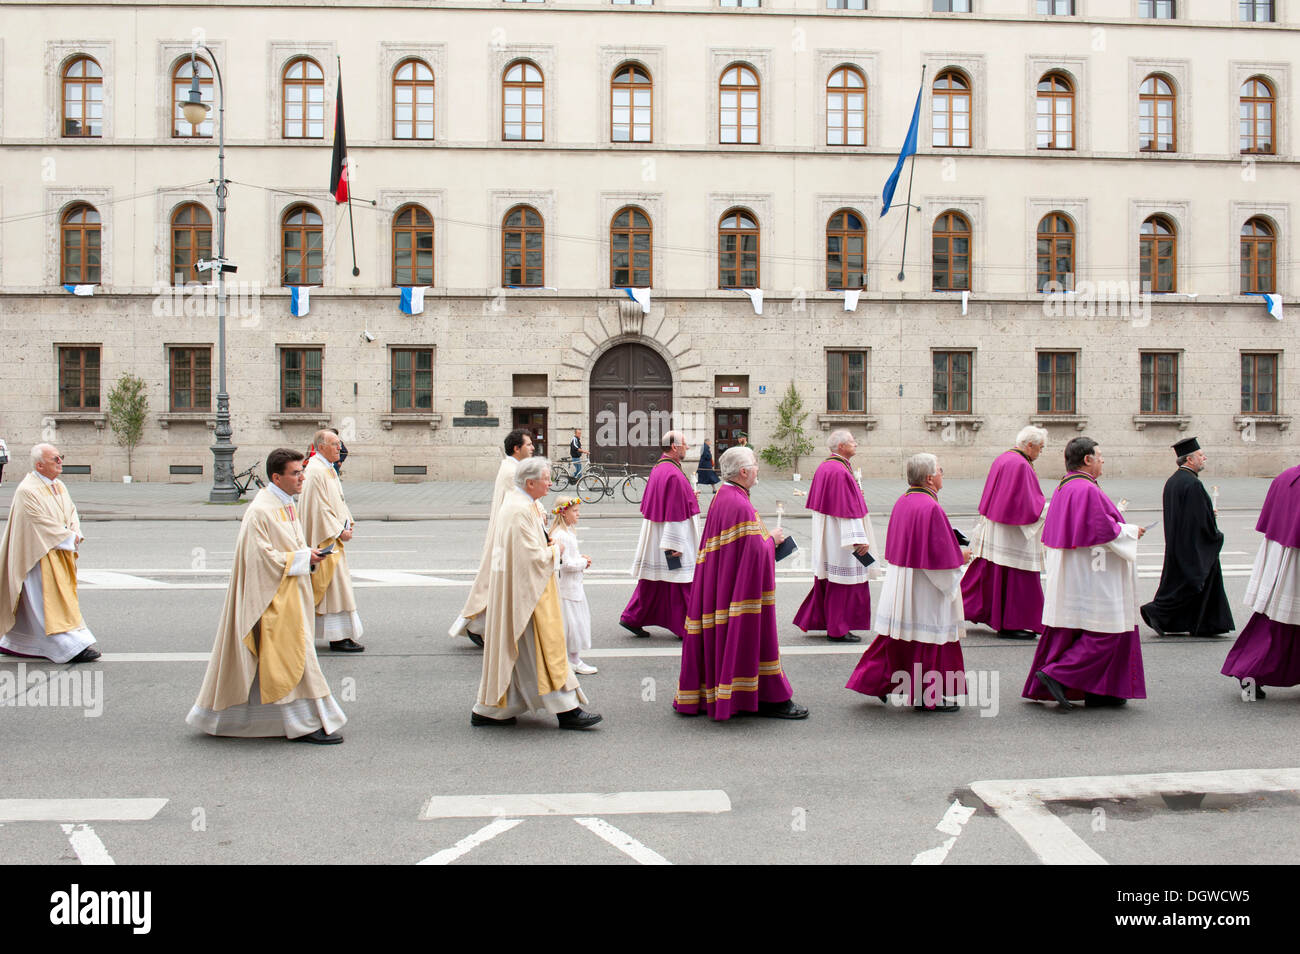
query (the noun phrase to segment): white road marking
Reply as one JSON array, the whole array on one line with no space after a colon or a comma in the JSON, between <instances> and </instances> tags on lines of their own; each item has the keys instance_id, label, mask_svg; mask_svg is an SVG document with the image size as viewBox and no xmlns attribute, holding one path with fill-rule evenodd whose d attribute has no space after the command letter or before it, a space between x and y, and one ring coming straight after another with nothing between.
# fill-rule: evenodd
<instances>
[{"instance_id":1,"label":"white road marking","mask_svg":"<svg viewBox=\"0 0 1300 954\"><path fill-rule=\"evenodd\" d=\"M436 577L425 576L405 571L379 569L375 570L365 570L352 568L351 573L354 583L361 580L392 586L423 586L435 583L464 585L460 582Z\"/></svg>"},{"instance_id":2,"label":"white road marking","mask_svg":"<svg viewBox=\"0 0 1300 954\"><path fill-rule=\"evenodd\" d=\"M604 840L643 865L671 865L669 861L659 854L622 831L599 818L591 817L575 817L574 821L593 832Z\"/></svg>"},{"instance_id":3,"label":"white road marking","mask_svg":"<svg viewBox=\"0 0 1300 954\"><path fill-rule=\"evenodd\" d=\"M912 865L941 865L962 832L963 827L976 810L974 807L964 806L955 798L936 828L940 832L951 836L940 846L920 852L913 858Z\"/></svg>"},{"instance_id":4,"label":"white road marking","mask_svg":"<svg viewBox=\"0 0 1300 954\"><path fill-rule=\"evenodd\" d=\"M1108 863L1047 807L1046 802L1056 800L1091 800L1146 797L1158 794L1232 794L1263 791L1289 791L1300 789L1300 768L1239 770L1134 775L979 781L971 785L971 790L1018 832L1041 861L1047 864L1104 864Z\"/></svg>"},{"instance_id":5,"label":"white road marking","mask_svg":"<svg viewBox=\"0 0 1300 954\"><path fill-rule=\"evenodd\" d=\"M730 811L731 803L725 792L720 790L689 790L685 791L479 795L432 797L421 813L421 820L466 817L569 816L590 816L638 813L721 813Z\"/></svg>"},{"instance_id":6,"label":"white road marking","mask_svg":"<svg viewBox=\"0 0 1300 954\"><path fill-rule=\"evenodd\" d=\"M98 588L115 589L151 589L170 586L170 585L138 576L117 571L101 570L80 570L77 575L79 584L89 584Z\"/></svg>"},{"instance_id":7,"label":"white road marking","mask_svg":"<svg viewBox=\"0 0 1300 954\"><path fill-rule=\"evenodd\" d=\"M447 865L482 844L522 823L523 819L499 818L461 840L450 848L438 852L418 862L417 865Z\"/></svg>"},{"instance_id":8,"label":"white road marking","mask_svg":"<svg viewBox=\"0 0 1300 954\"><path fill-rule=\"evenodd\" d=\"M78 823L92 821L150 821L167 803L168 799L138 798L134 799L0 799L0 822L16 822L39 821Z\"/></svg>"},{"instance_id":9,"label":"white road marking","mask_svg":"<svg viewBox=\"0 0 1300 954\"><path fill-rule=\"evenodd\" d=\"M116 865L115 861L109 854L106 847L89 825L81 824L64 824L60 826L65 834L69 834L69 842L83 865Z\"/></svg>"}]
</instances>

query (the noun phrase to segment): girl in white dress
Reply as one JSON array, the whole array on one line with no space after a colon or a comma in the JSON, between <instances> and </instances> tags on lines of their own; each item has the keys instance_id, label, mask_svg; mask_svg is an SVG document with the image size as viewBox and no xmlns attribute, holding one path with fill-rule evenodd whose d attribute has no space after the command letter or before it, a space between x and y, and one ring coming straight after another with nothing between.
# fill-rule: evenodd
<instances>
[{"instance_id":1,"label":"girl in white dress","mask_svg":"<svg viewBox=\"0 0 1300 954\"><path fill-rule=\"evenodd\" d=\"M580 553L575 530L580 510L580 502L577 498L561 497L552 512L554 517L550 530L552 541L560 546L562 554L559 572L559 587L569 662L574 672L581 675L598 673L597 667L585 663L580 656L581 651L591 648L591 624L590 611L583 584L584 571L592 564L590 558Z\"/></svg>"}]
</instances>

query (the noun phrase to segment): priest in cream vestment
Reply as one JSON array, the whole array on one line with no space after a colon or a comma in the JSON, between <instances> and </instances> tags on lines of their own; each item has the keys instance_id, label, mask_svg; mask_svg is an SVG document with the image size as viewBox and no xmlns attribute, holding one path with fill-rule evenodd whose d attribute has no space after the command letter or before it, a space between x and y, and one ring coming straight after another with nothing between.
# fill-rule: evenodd
<instances>
[{"instance_id":1,"label":"priest in cream vestment","mask_svg":"<svg viewBox=\"0 0 1300 954\"><path fill-rule=\"evenodd\" d=\"M343 741L337 731L347 719L332 697L318 663L313 638L313 597L310 574L322 557L306 543L293 500L303 483L302 453L281 448L268 455L267 471L272 483L260 491L245 512L236 544L229 588L205 678L187 723L212 735L244 737L280 736L321 744Z\"/></svg>"},{"instance_id":2,"label":"priest in cream vestment","mask_svg":"<svg viewBox=\"0 0 1300 954\"><path fill-rule=\"evenodd\" d=\"M364 631L357 610L344 544L353 538L353 520L343 494L342 483L333 465L339 458L342 446L339 436L329 429L316 433L314 443L317 453L306 462L299 508L306 540L313 549L332 550L311 574L315 615L315 639L328 641L331 650L338 652L362 652L365 647L358 642Z\"/></svg>"},{"instance_id":3,"label":"priest in cream vestment","mask_svg":"<svg viewBox=\"0 0 1300 954\"><path fill-rule=\"evenodd\" d=\"M77 511L61 479L62 457L54 446L42 443L32 448L33 471L22 480L14 494L0 547L0 634L0 650L6 654L46 658L57 663L78 663L96 660L101 655L93 646L95 638L85 625L78 605L76 568L77 548L82 541Z\"/></svg>"},{"instance_id":4,"label":"priest in cream vestment","mask_svg":"<svg viewBox=\"0 0 1300 954\"><path fill-rule=\"evenodd\" d=\"M506 494L497 517L490 564L482 674L477 700L471 713L472 726L513 725L519 713L544 710L556 716L560 728L585 729L601 722L602 716L579 708L586 700L570 667L556 576L561 560L560 546L551 544L535 502L548 493L551 482L549 461L533 457L518 464L515 488Z\"/></svg>"}]
</instances>

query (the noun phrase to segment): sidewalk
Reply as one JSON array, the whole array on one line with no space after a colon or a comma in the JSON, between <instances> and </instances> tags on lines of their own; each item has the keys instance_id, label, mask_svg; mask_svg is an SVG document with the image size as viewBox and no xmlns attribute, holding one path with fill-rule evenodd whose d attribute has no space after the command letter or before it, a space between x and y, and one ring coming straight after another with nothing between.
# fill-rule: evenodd
<instances>
[{"instance_id":1,"label":"sidewalk","mask_svg":"<svg viewBox=\"0 0 1300 954\"><path fill-rule=\"evenodd\" d=\"M210 484L131 483L89 482L75 479L65 480L80 514L84 520L240 520L251 492L240 505L214 505L207 502ZM451 519L484 519L491 499L492 481L402 483L344 482L348 504L358 521L405 521ZM762 477L750 494L762 517L775 518L779 502L789 517L806 515L805 496L810 482ZM1259 511L1271 481L1260 478L1209 478L1205 480L1206 487L1219 486L1219 511ZM1102 479L1102 487L1112 499L1128 498L1132 511L1160 511L1164 478ZM954 519L976 514L984 479L952 479L946 481L939 500ZM903 480L870 479L862 481L870 512L884 517L905 489ZM639 519L638 507L617 495L583 507L583 520L616 518ZM9 471L0 485L0 521L6 520L13 492L22 475ZM711 493L708 487L701 490L701 509L706 512ZM1056 481L1040 480L1044 492L1050 496Z\"/></svg>"}]
</instances>

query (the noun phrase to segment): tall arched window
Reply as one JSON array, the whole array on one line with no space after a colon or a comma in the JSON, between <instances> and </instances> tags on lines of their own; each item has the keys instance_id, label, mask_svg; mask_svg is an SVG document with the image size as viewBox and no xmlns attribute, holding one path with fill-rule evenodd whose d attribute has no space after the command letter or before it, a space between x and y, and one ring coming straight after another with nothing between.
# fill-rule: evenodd
<instances>
[{"instance_id":1,"label":"tall arched window","mask_svg":"<svg viewBox=\"0 0 1300 954\"><path fill-rule=\"evenodd\" d=\"M1170 220L1163 216L1156 215L1148 218L1142 223L1140 235L1140 256L1141 288L1145 291L1160 293L1177 292L1177 237L1176 228Z\"/></svg>"},{"instance_id":2,"label":"tall arched window","mask_svg":"<svg viewBox=\"0 0 1300 954\"><path fill-rule=\"evenodd\" d=\"M542 217L533 207L520 205L513 208L507 213L503 221L502 238L502 285L506 287L544 287L544 234Z\"/></svg>"},{"instance_id":3,"label":"tall arched window","mask_svg":"<svg viewBox=\"0 0 1300 954\"><path fill-rule=\"evenodd\" d=\"M744 210L736 209L728 212L720 219L718 242L719 288L758 288L760 279L759 260L760 236L756 219Z\"/></svg>"},{"instance_id":4,"label":"tall arched window","mask_svg":"<svg viewBox=\"0 0 1300 954\"><path fill-rule=\"evenodd\" d=\"M826 144L860 146L866 144L867 85L863 75L857 68L845 66L832 71L827 83L826 98Z\"/></svg>"},{"instance_id":5,"label":"tall arched window","mask_svg":"<svg viewBox=\"0 0 1300 954\"><path fill-rule=\"evenodd\" d=\"M428 211L419 205L408 205L398 210L392 221L392 282L395 287L433 285L434 222Z\"/></svg>"},{"instance_id":6,"label":"tall arched window","mask_svg":"<svg viewBox=\"0 0 1300 954\"><path fill-rule=\"evenodd\" d=\"M612 220L610 230L610 245L611 287L623 287L646 288L652 286L652 226L649 218L640 208L626 207L617 212Z\"/></svg>"},{"instance_id":7,"label":"tall arched window","mask_svg":"<svg viewBox=\"0 0 1300 954\"><path fill-rule=\"evenodd\" d=\"M932 145L936 147L955 148L967 148L971 146L971 91L969 82L958 70L949 69L941 72L935 78L932 94Z\"/></svg>"},{"instance_id":8,"label":"tall arched window","mask_svg":"<svg viewBox=\"0 0 1300 954\"><path fill-rule=\"evenodd\" d=\"M1241 269L1241 293L1274 293L1276 289L1276 236L1273 226L1263 218L1253 217L1246 222L1241 231L1240 247Z\"/></svg>"},{"instance_id":9,"label":"tall arched window","mask_svg":"<svg viewBox=\"0 0 1300 954\"><path fill-rule=\"evenodd\" d=\"M178 61L172 75L173 125L172 138L212 138L213 131L212 113L196 127L185 119L182 107L188 100L188 96L197 67L201 100L210 107L214 106L214 88L212 67L202 58L192 59L188 56Z\"/></svg>"},{"instance_id":10,"label":"tall arched window","mask_svg":"<svg viewBox=\"0 0 1300 954\"><path fill-rule=\"evenodd\" d=\"M282 284L286 286L318 286L323 284L323 219L312 206L300 205L288 209L282 219Z\"/></svg>"},{"instance_id":11,"label":"tall arched window","mask_svg":"<svg viewBox=\"0 0 1300 954\"><path fill-rule=\"evenodd\" d=\"M1050 213L1040 221L1037 231L1037 290L1041 292L1063 290L1068 291L1074 289L1075 257L1075 236L1073 224L1068 217L1060 213Z\"/></svg>"},{"instance_id":12,"label":"tall arched window","mask_svg":"<svg viewBox=\"0 0 1300 954\"><path fill-rule=\"evenodd\" d=\"M1074 106L1075 102L1073 83L1064 74L1050 73L1043 76L1037 85L1036 104L1036 125L1037 149L1073 149L1075 144Z\"/></svg>"},{"instance_id":13,"label":"tall arched window","mask_svg":"<svg viewBox=\"0 0 1300 954\"><path fill-rule=\"evenodd\" d=\"M1139 106L1139 145L1141 151L1176 151L1176 95L1169 79L1161 75L1154 74L1145 78L1140 87Z\"/></svg>"},{"instance_id":14,"label":"tall arched window","mask_svg":"<svg viewBox=\"0 0 1300 954\"><path fill-rule=\"evenodd\" d=\"M62 80L63 108L63 137L101 137L103 122L103 73L98 63L87 55L70 61L64 69Z\"/></svg>"},{"instance_id":15,"label":"tall arched window","mask_svg":"<svg viewBox=\"0 0 1300 954\"><path fill-rule=\"evenodd\" d=\"M1262 77L1256 76L1246 81L1241 88L1239 114L1240 151L1244 154L1273 154L1276 148L1274 123L1275 111L1275 95L1272 85Z\"/></svg>"},{"instance_id":16,"label":"tall arched window","mask_svg":"<svg viewBox=\"0 0 1300 954\"><path fill-rule=\"evenodd\" d=\"M856 212L846 209L835 212L828 222L826 232L826 278L828 290L857 289L865 287L865 262L866 228L863 218Z\"/></svg>"},{"instance_id":17,"label":"tall arched window","mask_svg":"<svg viewBox=\"0 0 1300 954\"><path fill-rule=\"evenodd\" d=\"M760 142L760 86L757 74L747 66L735 65L726 69L722 75L719 88L719 141L724 144L733 143L756 144Z\"/></svg>"},{"instance_id":18,"label":"tall arched window","mask_svg":"<svg viewBox=\"0 0 1300 954\"><path fill-rule=\"evenodd\" d=\"M61 282L65 284L98 284L101 279L101 218L96 209L86 204L79 204L68 209L61 219Z\"/></svg>"},{"instance_id":19,"label":"tall arched window","mask_svg":"<svg viewBox=\"0 0 1300 954\"><path fill-rule=\"evenodd\" d=\"M653 87L650 75L646 69L638 64L625 64L616 71L611 81L611 142L651 142L653 138L652 105Z\"/></svg>"},{"instance_id":20,"label":"tall arched window","mask_svg":"<svg viewBox=\"0 0 1300 954\"><path fill-rule=\"evenodd\" d=\"M965 216L955 211L946 211L935 220L932 236L932 289L936 291L949 291L970 290L971 260L971 226Z\"/></svg>"},{"instance_id":21,"label":"tall arched window","mask_svg":"<svg viewBox=\"0 0 1300 954\"><path fill-rule=\"evenodd\" d=\"M282 75L282 138L323 139L325 122L324 77L322 69L316 61L308 57L298 57L288 63Z\"/></svg>"},{"instance_id":22,"label":"tall arched window","mask_svg":"<svg viewBox=\"0 0 1300 954\"><path fill-rule=\"evenodd\" d=\"M540 69L530 61L516 61L508 66L503 76L502 98L502 139L508 141L542 141L544 137L544 80Z\"/></svg>"},{"instance_id":23,"label":"tall arched window","mask_svg":"<svg viewBox=\"0 0 1300 954\"><path fill-rule=\"evenodd\" d=\"M171 273L173 286L181 286L193 282L205 282L215 273L198 273L194 267L198 261L212 258L212 219L205 207L197 203L188 203L178 208L173 215L171 225Z\"/></svg>"},{"instance_id":24,"label":"tall arched window","mask_svg":"<svg viewBox=\"0 0 1300 954\"><path fill-rule=\"evenodd\" d=\"M419 59L408 59L398 64L393 74L393 138L400 140L432 140L434 136L434 75L428 64Z\"/></svg>"}]
</instances>

